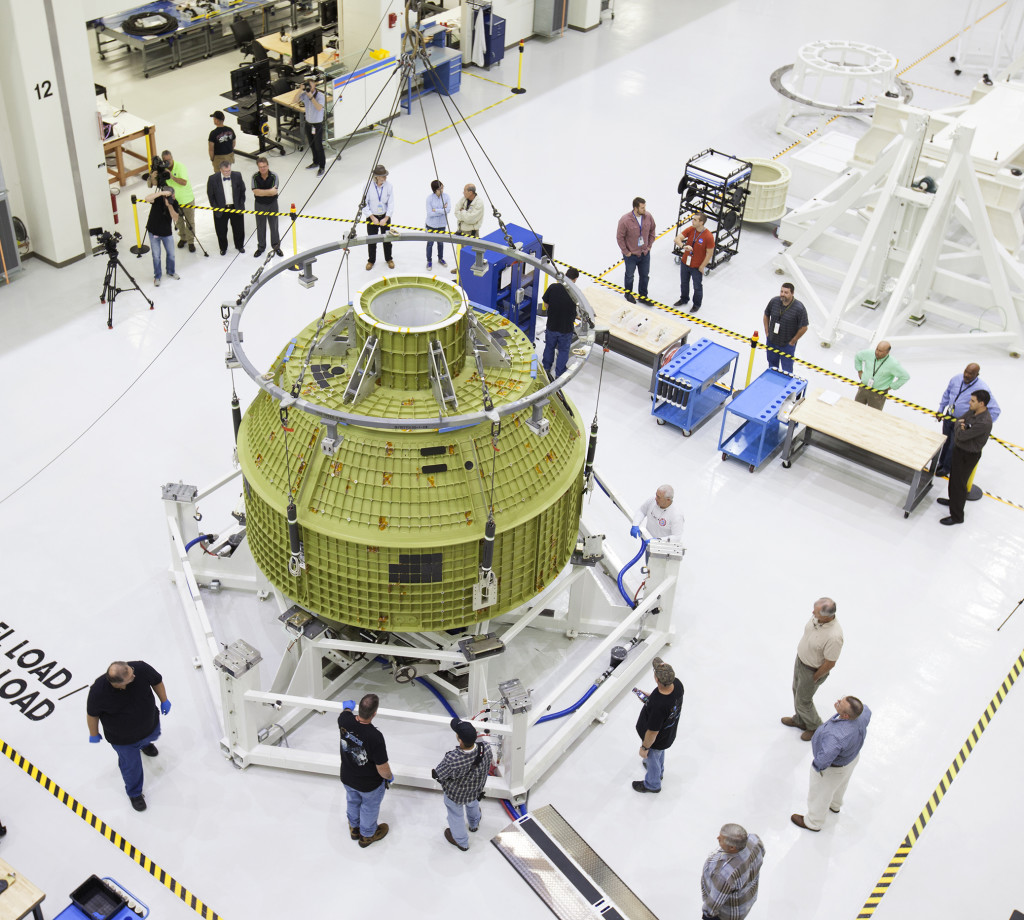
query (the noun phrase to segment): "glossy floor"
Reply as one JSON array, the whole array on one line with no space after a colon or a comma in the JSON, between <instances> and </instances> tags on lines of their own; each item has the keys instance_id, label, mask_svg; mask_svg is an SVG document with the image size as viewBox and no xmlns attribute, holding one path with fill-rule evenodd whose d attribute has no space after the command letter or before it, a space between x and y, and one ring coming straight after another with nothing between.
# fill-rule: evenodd
<instances>
[{"instance_id":1,"label":"glossy floor","mask_svg":"<svg viewBox=\"0 0 1024 920\"><path fill-rule=\"evenodd\" d=\"M969 506L964 526L943 528L931 496L905 521L899 485L817 451L785 470L775 461L755 474L719 458L717 418L688 439L651 419L643 367L610 354L603 365L598 466L627 502L637 506L661 482L673 482L687 519L676 641L667 654L686 684L686 704L660 796L638 796L634 698L627 693L532 793L532 804L551 803L661 918L698 917L700 868L723 822L738 821L766 841L767 855L755 918L854 918L1024 645L1024 612L995 630L1023 593L1024 511L989 497ZM219 257L208 216L200 215L198 230L212 257L177 252L180 277L154 291L148 259L125 262L157 305L151 313L135 292L118 297L112 332L96 299L104 265L91 259L57 272L35 261L0 297L0 352L6 386L0 516L4 601L0 639L0 670L20 671L17 654L38 647L74 676L53 698L88 684L114 658L143 658L162 671L174 707L146 778L147 813L131 811L108 746L87 744L83 690L38 722L0 704L0 735L226 919L334 912L433 917L472 910L498 918L544 917L546 910L486 841L507 823L497 803L485 803L482 831L463 854L443 841L444 811L439 794L393 789L382 807L390 837L364 852L346 838L343 790L336 779L231 767L219 754L217 721L166 569L167 547L159 487L170 480L207 484L231 468L231 430L219 304L237 296L256 264L251 255ZM677 211L676 186L687 158L705 147L769 158L788 145L773 130L778 103L767 78L809 40L835 37L878 43L909 63L918 103L929 108L962 100L974 77L954 77L944 43L961 28L961 4L870 0L855 5L734 1L697 7L674 0L616 0L616 18L590 33L527 43L523 95L511 97L516 56L487 74L467 72L458 102L511 191L486 168L478 182L507 221L528 221L556 245L556 257L598 274L618 260L613 228L634 195L643 195L662 229ZM1012 690L875 914L879 917L1004 918L1023 903L1011 820L1024 805L1018 781L1024 711L1019 688ZM871 705L875 717L841 814L816 835L795 828L788 816L805 808L810 751L778 718L789 713L792 654L813 602L822 593L836 598L847 641L837 668L819 695L819 709L850 692ZM1 765L0 817L10 830L0 854L47 891L50 915L90 873L117 877L164 919L193 913L12 764ZM142 80L136 62L97 62L95 77L116 101L157 121L159 141L190 167L201 202L209 121L234 54ZM1023 444L1019 363L995 347L908 345L898 355L913 377L900 394L934 408L949 377L975 359L1005 409L995 433ZM433 135L428 149L419 112L398 120L384 156L397 190L399 223L419 224L433 166L454 192L474 175L451 129ZM768 231L745 230L738 258L709 276L701 318L748 335L780 281L770 266L779 246ZM297 155L271 159L291 200L316 215L353 215L375 146L369 138L349 147L319 186ZM247 342L265 361L322 307L325 285L307 292L280 280L274 301L252 311ZM223 595L211 601L221 639L249 638L268 655L282 643L263 605ZM992 442L977 479L989 492L1024 505L1021 460ZM820 350L815 315L799 354L849 376L860 340L846 339ZM679 296L667 238L654 249L651 294L665 304ZM398 756L437 759L452 739L409 739L394 725L384 727ZM596 357L569 388L586 421L594 414L601 365ZM435 711L433 698L380 681L387 702ZM576 650L530 636L541 667L554 669ZM301 223L300 248L331 238L342 224ZM396 247L399 270L422 269L419 245ZM623 554L630 546L626 525L608 515L609 540ZM424 109L431 131L445 124L440 101L430 96ZM338 289L355 289L367 275L360 266ZM885 410L934 426L929 418L892 405ZM316 743L334 745L328 724ZM254 388L237 380L244 403Z\"/></svg>"}]
</instances>

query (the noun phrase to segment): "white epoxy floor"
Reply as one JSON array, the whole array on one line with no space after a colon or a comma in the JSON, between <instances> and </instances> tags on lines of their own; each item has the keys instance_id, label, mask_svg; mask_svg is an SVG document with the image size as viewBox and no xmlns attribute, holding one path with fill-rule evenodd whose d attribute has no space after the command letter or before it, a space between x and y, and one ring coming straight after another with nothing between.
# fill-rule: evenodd
<instances>
[{"instance_id":1,"label":"white epoxy floor","mask_svg":"<svg viewBox=\"0 0 1024 920\"><path fill-rule=\"evenodd\" d=\"M684 716L660 796L637 796L636 703L628 693L533 792L531 806L552 803L662 920L699 915L699 871L722 823L736 821L763 837L767 853L755 918L853 918L1024 645L1024 611L995 631L1023 594L1024 511L990 498L969 505L964 527L943 528L930 497L904 521L901 486L820 452L807 452L787 471L776 460L756 474L719 458L717 418L688 439L649 416L648 370L611 354L604 367L597 466L627 501L636 506L662 482L673 482L688 521L675 643L667 655L687 686ZM36 261L0 297L0 359L8 392L1 413L5 449L0 475L0 571L6 591L0 626L0 671L17 664L2 657L23 639L74 674L63 693L89 683L115 658L145 658L162 671L174 707L146 779L147 813L131 811L109 747L88 745L82 690L38 723L0 704L0 736L227 919L357 911L434 918L469 908L499 918L545 917L548 911L486 841L507 823L498 803L486 803L482 832L465 855L446 844L440 795L393 788L382 807L391 835L364 852L347 840L342 786L332 778L233 768L220 756L216 720L166 568L168 553L159 486L180 479L203 486L231 468L230 392L219 306L246 285L255 260L218 256L211 221L203 215L198 229L212 256L177 251L181 281L164 281L150 313L136 294L121 295L111 332L97 299L104 263L93 259L56 271ZM532 225L556 245L556 256L597 275L616 262L615 222L639 193L663 229L677 211L676 186L687 158L705 147L769 158L789 144L773 132L777 101L767 77L808 40L835 37L876 43L910 64L916 104L933 108L963 99L974 77L954 77L944 44L963 24L959 4L868 0L853 7L799 0L784 4L737 0L704 8L677 0L617 0L616 18L590 33L527 43L523 95L505 100L515 79L516 54L479 80L467 73L457 100ZM1024 904L1011 825L1020 808L1021 702L1013 689L876 912L877 918L1004 918ZM836 598L847 644L818 706L851 692L869 703L875 716L842 813L814 836L793 826L788 815L804 811L810 751L778 718L789 713L792 655L813 600L824 593ZM49 916L90 873L115 876L151 906L154 918L187 918L194 913L6 760L0 767L0 819L10 828L0 854L46 891ZM202 202L209 120L235 54L143 80L134 62L96 60L95 77L116 101L157 121L159 143L188 164ZM900 395L934 407L950 375L977 360L1004 409L995 433L1022 444L1020 363L994 347L902 345L898 355L913 377ZM748 335L780 282L770 265L779 245L766 230L744 230L739 256L707 279L702 318ZM418 224L432 169L419 115L399 119L385 155L399 198L397 223ZM268 359L322 307L324 292L278 281L273 302L247 314L253 352ZM309 213L351 217L375 144L366 139L349 148L312 196ZM268 654L280 641L264 605L223 595L210 601L222 640L251 636ZM989 444L977 481L995 494L1024 505L1024 470L1009 450ZM473 175L450 129L431 138L441 178L454 191ZM815 315L798 354L849 375L861 340L843 339L828 352L818 348ZM677 299L677 271L664 238L654 252L651 294L665 304ZM287 184L281 201L305 203L315 182L293 155L271 162ZM587 422L593 416L599 367L595 358L568 390ZM380 683L385 700L435 711L432 697ZM510 198L488 171L481 178L507 221L522 222ZM303 223L300 248L331 238L338 224ZM421 245L396 248L399 270L419 270ZM150 264L126 262L152 296ZM440 102L424 100L431 128L444 124ZM621 555L631 543L622 525L608 536ZM424 760L438 757L451 739L421 746ZM564 644L543 651L545 665L565 655ZM385 724L396 747L416 748ZM938 425L901 407L885 410ZM255 388L238 378L244 403Z\"/></svg>"}]
</instances>

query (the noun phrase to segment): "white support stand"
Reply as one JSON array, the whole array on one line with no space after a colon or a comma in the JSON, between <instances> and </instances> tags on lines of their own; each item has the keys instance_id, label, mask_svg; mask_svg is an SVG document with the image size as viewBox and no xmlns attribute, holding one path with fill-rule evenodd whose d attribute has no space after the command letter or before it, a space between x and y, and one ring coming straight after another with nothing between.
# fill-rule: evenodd
<instances>
[{"instance_id":1,"label":"white support stand","mask_svg":"<svg viewBox=\"0 0 1024 920\"><path fill-rule=\"evenodd\" d=\"M888 101L878 103L870 132L859 141L846 173L782 220L779 237L791 244L775 261L777 272L792 276L813 307L826 317L821 344L828 348L842 332L874 342L980 339L1007 347L1013 355L1024 349L1024 270L1014 257L1024 237L1019 208L1024 200L1024 183L1014 163L1024 155L1024 124L999 125L999 111L1007 112L1002 95L1024 108L1024 87L1009 85L956 113L930 113ZM905 324L921 325L927 314L943 322L934 332L910 334ZM921 190L919 183L927 175L932 191Z\"/></svg>"},{"instance_id":2,"label":"white support stand","mask_svg":"<svg viewBox=\"0 0 1024 920\"><path fill-rule=\"evenodd\" d=\"M959 75L965 70L993 75L1024 52L1024 0L1007 0L994 9L987 0L968 0L965 10L964 23L949 61L956 64L955 74Z\"/></svg>"},{"instance_id":3,"label":"white support stand","mask_svg":"<svg viewBox=\"0 0 1024 920\"><path fill-rule=\"evenodd\" d=\"M581 524L583 552L528 605L465 633L382 634L367 642L358 630L339 633L301 611L270 585L256 568L244 540L229 558L199 554L192 562L184 552L185 543L198 535L197 502L220 488L229 487L238 475L234 472L202 492L183 484L164 487L172 555L172 571L212 697L220 702L223 729L222 752L240 768L258 765L337 776L340 753L303 749L299 729L310 717L339 714L344 704L336 699L369 666L388 667L397 681L427 680L450 697L449 702L466 718L489 705L490 720L473 724L496 740L501 774L488 779L487 794L522 803L528 792L593 723L606 721L607 709L630 688L672 638L672 613L684 548L670 540L650 544L645 598L634 608L607 594L602 585L615 578L623 565ZM268 690L263 689L259 652L241 640L225 646L214 634L198 587L215 583L266 598L273 592L290 640ZM539 701L513 703L499 694L490 671L530 627L574 638L584 633L603 637ZM450 716L381 708L377 721L409 723L430 730L447 729ZM438 788L424 765L391 761L396 783L422 788ZM596 688L578 708L549 725L547 716L576 702L567 698L590 676ZM458 642L473 636L489 638L488 628L501 639L496 648L477 657ZM627 648L626 659L613 669L609 663L614 645ZM542 617L568 591L566 610Z\"/></svg>"}]
</instances>

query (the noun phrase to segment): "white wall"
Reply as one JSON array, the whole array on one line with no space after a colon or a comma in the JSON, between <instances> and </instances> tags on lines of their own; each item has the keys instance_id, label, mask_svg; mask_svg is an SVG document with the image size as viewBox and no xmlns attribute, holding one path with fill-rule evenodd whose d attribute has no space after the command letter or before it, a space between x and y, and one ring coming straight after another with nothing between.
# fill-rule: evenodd
<instances>
[{"instance_id":1,"label":"white wall","mask_svg":"<svg viewBox=\"0 0 1024 920\"><path fill-rule=\"evenodd\" d=\"M79 258L88 251L88 226L111 225L110 202L103 153L98 129L87 32L81 12L82 0L0 0L0 19L6 27L0 31L0 90L5 138L2 142L3 166L15 210L25 222L31 236L33 251L57 265Z\"/></svg>"},{"instance_id":2,"label":"white wall","mask_svg":"<svg viewBox=\"0 0 1024 920\"><path fill-rule=\"evenodd\" d=\"M534 0L492 0L492 12L500 16L506 20L505 46L509 47L535 34L533 27L535 7Z\"/></svg>"}]
</instances>

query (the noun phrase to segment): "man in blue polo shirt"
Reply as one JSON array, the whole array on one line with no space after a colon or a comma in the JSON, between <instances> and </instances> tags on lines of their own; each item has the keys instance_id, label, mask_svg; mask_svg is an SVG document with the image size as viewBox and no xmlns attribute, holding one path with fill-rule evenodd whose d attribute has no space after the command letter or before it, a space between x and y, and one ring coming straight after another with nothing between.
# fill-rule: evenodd
<instances>
[{"instance_id":1,"label":"man in blue polo shirt","mask_svg":"<svg viewBox=\"0 0 1024 920\"><path fill-rule=\"evenodd\" d=\"M836 714L818 728L812 739L813 758L811 767L807 811L805 815L791 814L791 821L799 827L816 832L821 830L827 810L839 814L845 791L858 760L872 712L856 697L848 696L835 701Z\"/></svg>"}]
</instances>

